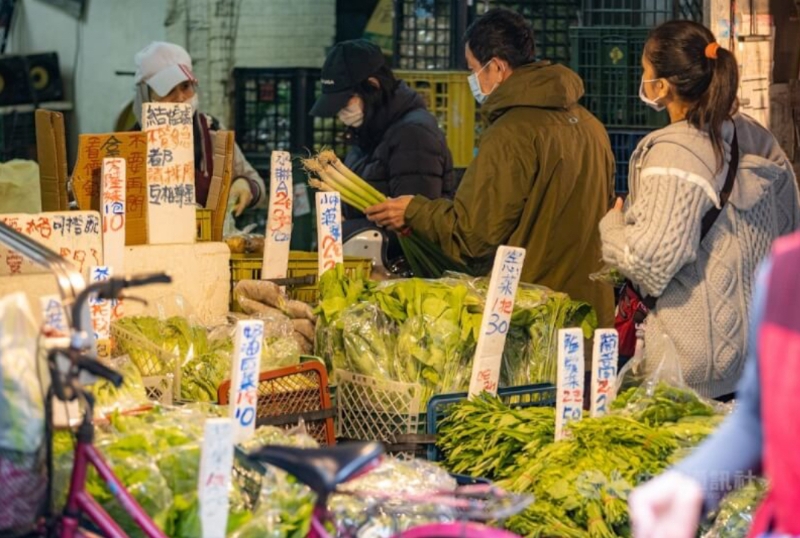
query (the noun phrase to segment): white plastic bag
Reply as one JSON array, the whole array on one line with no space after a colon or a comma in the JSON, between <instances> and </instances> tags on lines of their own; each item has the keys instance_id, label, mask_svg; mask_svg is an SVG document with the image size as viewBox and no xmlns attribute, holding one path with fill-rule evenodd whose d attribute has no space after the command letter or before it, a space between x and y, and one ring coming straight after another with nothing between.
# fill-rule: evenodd
<instances>
[{"instance_id":1,"label":"white plastic bag","mask_svg":"<svg viewBox=\"0 0 800 538\"><path fill-rule=\"evenodd\" d=\"M31 454L37 452L43 442L44 432L44 406L43 395L44 389L37 371L37 343L39 330L30 311L29 305L24 293L19 292L0 298L0 376L2 380L2 391L0 391L0 450Z\"/></svg>"}]
</instances>

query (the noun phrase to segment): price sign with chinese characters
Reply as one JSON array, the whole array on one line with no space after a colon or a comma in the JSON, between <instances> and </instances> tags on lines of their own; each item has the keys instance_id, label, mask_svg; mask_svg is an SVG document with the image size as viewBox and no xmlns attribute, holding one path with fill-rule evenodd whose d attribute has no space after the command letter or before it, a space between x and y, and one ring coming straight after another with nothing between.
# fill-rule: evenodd
<instances>
[{"instance_id":1,"label":"price sign with chinese characters","mask_svg":"<svg viewBox=\"0 0 800 538\"><path fill-rule=\"evenodd\" d=\"M556 426L555 438L557 441L565 438L565 426L568 422L582 419L584 382L584 356L583 333L581 329L560 329L558 333L557 375Z\"/></svg>"},{"instance_id":2,"label":"price sign with chinese characters","mask_svg":"<svg viewBox=\"0 0 800 538\"><path fill-rule=\"evenodd\" d=\"M239 443L247 440L253 435L255 428L260 364L264 330L264 322L260 320L242 320L237 323L234 341L234 358L232 366L230 411L234 430L234 442Z\"/></svg>"},{"instance_id":3,"label":"price sign with chinese characters","mask_svg":"<svg viewBox=\"0 0 800 538\"><path fill-rule=\"evenodd\" d=\"M101 185L101 215L103 231L104 263L109 266L113 267L120 273L124 273L125 226L126 218L125 212L126 200L126 161L121 158L103 158Z\"/></svg>"},{"instance_id":4,"label":"price sign with chinese characters","mask_svg":"<svg viewBox=\"0 0 800 538\"><path fill-rule=\"evenodd\" d=\"M110 358L110 328L112 316L112 301L108 299L102 299L94 297L89 301L91 319L95 337L97 344L98 358L105 359ZM111 268L107 266L95 266L90 268L90 282L93 283L109 280L111 277Z\"/></svg>"},{"instance_id":5,"label":"price sign with chinese characters","mask_svg":"<svg viewBox=\"0 0 800 538\"><path fill-rule=\"evenodd\" d=\"M202 538L220 538L226 536L227 521L229 509L229 491L234 454L234 445L231 440L234 428L231 419L225 418L212 418L205 421L200 467L200 475L198 479L198 495L202 533Z\"/></svg>"},{"instance_id":6,"label":"price sign with chinese characters","mask_svg":"<svg viewBox=\"0 0 800 538\"><path fill-rule=\"evenodd\" d=\"M598 329L594 334L591 395L591 417L598 417L606 415L615 396L614 390L617 374L618 352L618 332L613 329Z\"/></svg>"},{"instance_id":7,"label":"price sign with chinese characters","mask_svg":"<svg viewBox=\"0 0 800 538\"><path fill-rule=\"evenodd\" d=\"M499 379L503 351L510 324L517 290L525 257L525 249L505 246L501 246L496 254L476 349L469 391L469 395L473 396L485 392L496 395Z\"/></svg>"},{"instance_id":8,"label":"price sign with chinese characters","mask_svg":"<svg viewBox=\"0 0 800 538\"><path fill-rule=\"evenodd\" d=\"M35 214L8 214L0 215L0 220L15 230L32 238L60 255L70 262L85 276L90 265L103 265L102 227L99 213L92 211L67 211ZM0 245L0 276L40 273L47 271L15 251Z\"/></svg>"},{"instance_id":9,"label":"price sign with chinese characters","mask_svg":"<svg viewBox=\"0 0 800 538\"><path fill-rule=\"evenodd\" d=\"M44 335L49 338L65 337L69 336L69 330L67 316L60 297L56 295L48 295L40 298L42 311L43 326L42 329Z\"/></svg>"},{"instance_id":10,"label":"price sign with chinese characters","mask_svg":"<svg viewBox=\"0 0 800 538\"><path fill-rule=\"evenodd\" d=\"M74 168L72 177L75 195L79 208L83 210L101 210L102 200L101 192L102 162L104 158L122 158L126 161L125 176L125 205L125 233L127 245L146 244L146 216L147 208L146 185L147 135L141 132L119 133L93 134L80 135L77 162Z\"/></svg>"},{"instance_id":11,"label":"price sign with chinese characters","mask_svg":"<svg viewBox=\"0 0 800 538\"><path fill-rule=\"evenodd\" d=\"M271 157L271 164L270 193L262 273L262 279L284 278L287 276L292 227L292 217L293 199L291 155L286 151L273 151Z\"/></svg>"},{"instance_id":12,"label":"price sign with chinese characters","mask_svg":"<svg viewBox=\"0 0 800 538\"><path fill-rule=\"evenodd\" d=\"M337 192L316 192L316 199L319 276L323 274L328 270L343 262L342 232L341 217L341 195Z\"/></svg>"},{"instance_id":13,"label":"price sign with chinese characters","mask_svg":"<svg viewBox=\"0 0 800 538\"><path fill-rule=\"evenodd\" d=\"M143 105L143 129L147 136L147 198L148 202L147 217L148 244L193 243L196 238L196 209L192 107L187 104L159 103L147 103Z\"/></svg>"}]
</instances>

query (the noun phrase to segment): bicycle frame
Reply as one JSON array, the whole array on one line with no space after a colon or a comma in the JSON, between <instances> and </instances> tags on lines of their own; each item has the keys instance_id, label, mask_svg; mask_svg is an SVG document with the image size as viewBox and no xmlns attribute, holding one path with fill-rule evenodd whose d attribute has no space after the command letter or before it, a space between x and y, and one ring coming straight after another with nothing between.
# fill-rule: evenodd
<instances>
[{"instance_id":1,"label":"bicycle frame","mask_svg":"<svg viewBox=\"0 0 800 538\"><path fill-rule=\"evenodd\" d=\"M428 523L419 524L396 534L391 538L429 538L433 537L442 538L520 538L518 535L505 530L491 527L474 521L458 520L456 521ZM324 506L315 506L307 538L335 538L327 530L326 523L335 523L332 513ZM436 500L436 495L422 495L408 497L410 501L431 502ZM451 506L456 506L461 503L455 502ZM440 501L446 501L443 497Z\"/></svg>"},{"instance_id":2,"label":"bicycle frame","mask_svg":"<svg viewBox=\"0 0 800 538\"><path fill-rule=\"evenodd\" d=\"M89 538L86 534L79 529L80 521L80 514L85 513L104 535L110 538L127 538L127 534L119 526L86 490L86 482L89 466L94 467L115 498L148 538L167 538L126 489L97 449L93 444L94 427L92 423L92 407L90 403L78 432L74 460L68 497L63 514L60 519L59 538Z\"/></svg>"}]
</instances>

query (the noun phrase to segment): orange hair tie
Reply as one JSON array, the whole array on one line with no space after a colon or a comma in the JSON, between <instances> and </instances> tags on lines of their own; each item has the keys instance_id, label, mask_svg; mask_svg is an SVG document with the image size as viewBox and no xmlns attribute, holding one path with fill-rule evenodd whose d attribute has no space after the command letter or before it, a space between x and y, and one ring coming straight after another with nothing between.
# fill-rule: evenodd
<instances>
[{"instance_id":1,"label":"orange hair tie","mask_svg":"<svg viewBox=\"0 0 800 538\"><path fill-rule=\"evenodd\" d=\"M705 55L707 58L716 60L718 56L718 51L720 47L719 43L715 42L710 42L705 49Z\"/></svg>"}]
</instances>

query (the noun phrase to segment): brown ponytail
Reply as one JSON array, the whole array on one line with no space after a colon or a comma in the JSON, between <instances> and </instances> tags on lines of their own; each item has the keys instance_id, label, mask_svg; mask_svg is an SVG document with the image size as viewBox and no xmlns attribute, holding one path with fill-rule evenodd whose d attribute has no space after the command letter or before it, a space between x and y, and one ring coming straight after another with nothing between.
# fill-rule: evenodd
<instances>
[{"instance_id":1,"label":"brown ponytail","mask_svg":"<svg viewBox=\"0 0 800 538\"><path fill-rule=\"evenodd\" d=\"M718 173L724 166L724 150L722 134L722 124L733 117L738 107L737 97L739 82L738 64L732 52L715 44L715 36L705 27L692 21L670 21L659 26L652 31L645 47L645 56L654 68L655 76L669 80L680 99L690 105L685 118L695 128L708 132L714 149Z\"/></svg>"}]
</instances>

